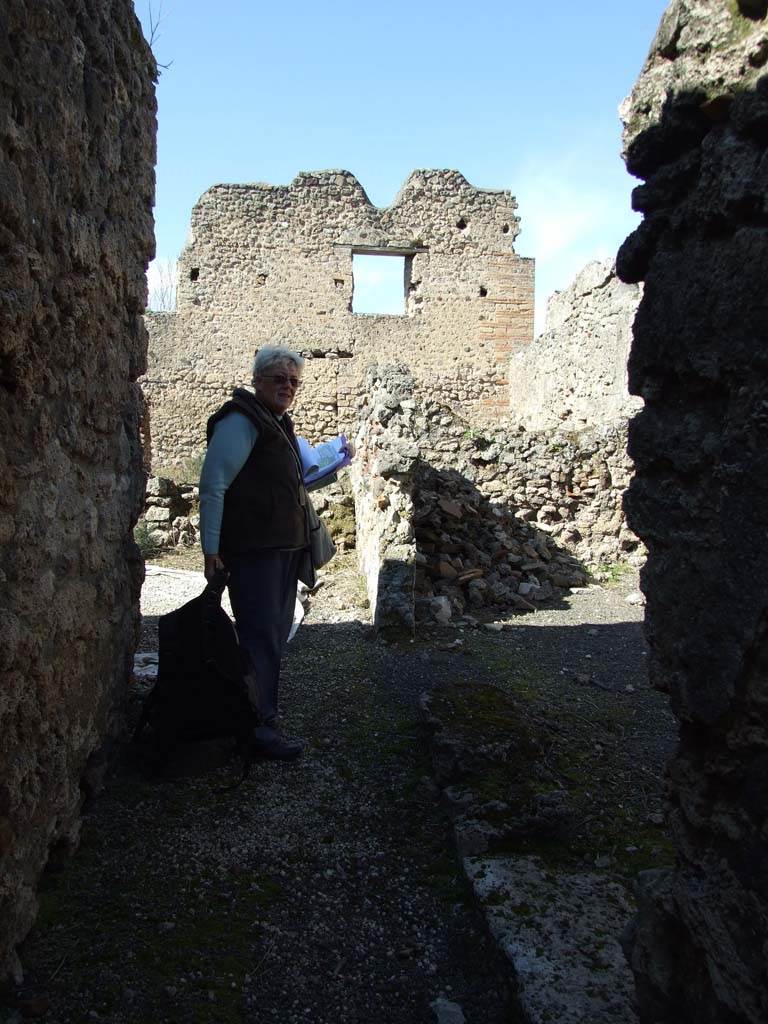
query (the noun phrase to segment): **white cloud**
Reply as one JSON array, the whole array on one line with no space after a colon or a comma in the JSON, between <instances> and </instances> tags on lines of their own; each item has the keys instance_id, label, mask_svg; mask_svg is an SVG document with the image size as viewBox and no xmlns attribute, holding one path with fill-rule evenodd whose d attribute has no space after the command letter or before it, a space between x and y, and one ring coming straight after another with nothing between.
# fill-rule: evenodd
<instances>
[{"instance_id":1,"label":"white cloud","mask_svg":"<svg viewBox=\"0 0 768 1024\"><path fill-rule=\"evenodd\" d=\"M614 169L596 176L593 162L583 154L572 154L544 166L525 165L514 184L513 192L518 198L522 230L515 247L518 254L536 257L536 334L543 330L547 299L553 291L566 288L584 265L592 260L614 257L622 241L635 227L640 217L630 209L631 179L618 161Z\"/></svg>"}]
</instances>

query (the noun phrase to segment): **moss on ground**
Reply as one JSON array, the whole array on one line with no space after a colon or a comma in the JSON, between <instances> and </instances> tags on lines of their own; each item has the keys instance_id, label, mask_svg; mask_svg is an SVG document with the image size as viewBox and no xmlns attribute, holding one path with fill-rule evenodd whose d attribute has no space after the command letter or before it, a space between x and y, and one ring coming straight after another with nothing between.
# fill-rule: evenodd
<instances>
[{"instance_id":1,"label":"moss on ground","mask_svg":"<svg viewBox=\"0 0 768 1024\"><path fill-rule=\"evenodd\" d=\"M588 566L588 581L592 583L598 583L605 586L617 585L623 582L628 576L632 575L633 571L632 567L626 563L618 562L602 562Z\"/></svg>"},{"instance_id":2,"label":"moss on ground","mask_svg":"<svg viewBox=\"0 0 768 1024\"><path fill-rule=\"evenodd\" d=\"M471 757L460 784L475 795L474 816L485 803L500 802L510 808L493 806L480 813L504 837L493 842L490 852L538 855L546 865L562 869L590 864L630 878L640 870L669 862L674 851L663 826L649 823L630 766L623 759L622 737L630 716L629 705L619 702L593 707L589 713L532 699L533 687L524 687L525 697L519 696L513 676L506 687L457 680L433 692L431 706L446 735L470 751L489 750L487 757ZM535 797L558 791L564 792L569 816L552 836L545 831L521 835L517 826L505 834L505 824L522 821L532 811Z\"/></svg>"}]
</instances>

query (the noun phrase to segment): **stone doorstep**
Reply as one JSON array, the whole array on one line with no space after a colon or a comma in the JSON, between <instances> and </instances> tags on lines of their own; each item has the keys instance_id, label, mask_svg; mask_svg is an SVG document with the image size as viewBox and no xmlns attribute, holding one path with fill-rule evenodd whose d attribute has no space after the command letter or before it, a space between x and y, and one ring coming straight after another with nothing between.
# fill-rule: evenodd
<instances>
[{"instance_id":1,"label":"stone doorstep","mask_svg":"<svg viewBox=\"0 0 768 1024\"><path fill-rule=\"evenodd\" d=\"M597 872L576 873L546 869L537 856L466 856L461 863L492 936L513 970L519 1002L528 1024L631 1024L638 1021L633 977L619 944L619 937L634 913L627 888L615 880Z\"/></svg>"}]
</instances>

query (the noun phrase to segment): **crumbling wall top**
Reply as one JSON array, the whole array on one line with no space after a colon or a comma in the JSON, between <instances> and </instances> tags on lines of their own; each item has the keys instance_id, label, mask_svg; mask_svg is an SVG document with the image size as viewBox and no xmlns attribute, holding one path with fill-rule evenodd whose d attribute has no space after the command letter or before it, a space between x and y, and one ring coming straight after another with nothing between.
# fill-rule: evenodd
<instances>
[{"instance_id":1,"label":"crumbling wall top","mask_svg":"<svg viewBox=\"0 0 768 1024\"><path fill-rule=\"evenodd\" d=\"M509 190L480 189L472 185L456 170L416 170L410 174L390 206L381 208L374 206L356 177L344 169L300 172L288 186L259 183L214 185L204 193L192 211L189 249L214 238L218 245L232 221L242 221L259 234L262 244L266 236L283 246L300 243L316 246L348 245L356 249L399 249L416 250L426 247L442 252L483 251L511 253L520 228L516 201Z\"/></svg>"}]
</instances>

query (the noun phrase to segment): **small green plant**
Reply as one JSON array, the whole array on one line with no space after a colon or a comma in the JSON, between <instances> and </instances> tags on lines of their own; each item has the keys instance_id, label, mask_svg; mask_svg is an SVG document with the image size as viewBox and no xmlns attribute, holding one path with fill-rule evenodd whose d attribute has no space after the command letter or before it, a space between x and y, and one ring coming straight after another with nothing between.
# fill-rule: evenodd
<instances>
[{"instance_id":1,"label":"small green plant","mask_svg":"<svg viewBox=\"0 0 768 1024\"><path fill-rule=\"evenodd\" d=\"M590 566L588 570L590 580L594 582L602 583L610 585L619 583L631 570L631 567L625 563L619 562L602 562Z\"/></svg>"},{"instance_id":2,"label":"small green plant","mask_svg":"<svg viewBox=\"0 0 768 1024\"><path fill-rule=\"evenodd\" d=\"M154 469L151 475L171 480L177 483L196 483L199 479L205 455L199 454L190 457L182 462Z\"/></svg>"},{"instance_id":3,"label":"small green plant","mask_svg":"<svg viewBox=\"0 0 768 1024\"><path fill-rule=\"evenodd\" d=\"M739 6L738 0L729 0L728 5L730 12L732 22L728 40L729 43L737 43L755 29L755 22L751 19L745 16Z\"/></svg>"},{"instance_id":4,"label":"small green plant","mask_svg":"<svg viewBox=\"0 0 768 1024\"><path fill-rule=\"evenodd\" d=\"M150 531L147 522L142 519L136 525L133 532L134 540L138 546L145 560L152 557L157 551L157 547L151 537Z\"/></svg>"}]
</instances>

